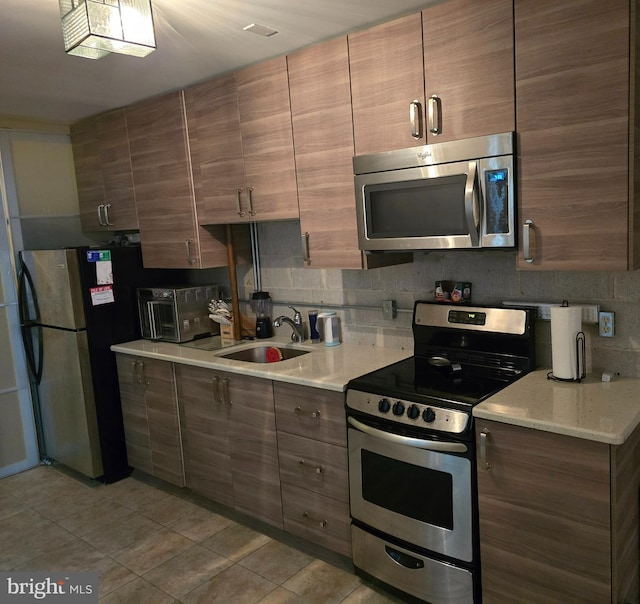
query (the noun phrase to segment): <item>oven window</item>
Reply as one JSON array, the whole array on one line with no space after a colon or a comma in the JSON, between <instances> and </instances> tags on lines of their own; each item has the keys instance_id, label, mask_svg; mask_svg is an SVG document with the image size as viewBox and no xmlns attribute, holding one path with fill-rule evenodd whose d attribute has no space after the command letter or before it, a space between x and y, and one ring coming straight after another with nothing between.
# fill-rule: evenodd
<instances>
[{"instance_id":1,"label":"oven window","mask_svg":"<svg viewBox=\"0 0 640 604\"><path fill-rule=\"evenodd\" d=\"M368 237L372 239L385 238L466 235L470 233L465 216L465 189L467 178L466 174L372 185L365 186L365 207Z\"/></svg>"},{"instance_id":2,"label":"oven window","mask_svg":"<svg viewBox=\"0 0 640 604\"><path fill-rule=\"evenodd\" d=\"M362 483L362 497L371 503L421 522L453 530L453 478L451 474L403 462L361 449Z\"/></svg>"}]
</instances>

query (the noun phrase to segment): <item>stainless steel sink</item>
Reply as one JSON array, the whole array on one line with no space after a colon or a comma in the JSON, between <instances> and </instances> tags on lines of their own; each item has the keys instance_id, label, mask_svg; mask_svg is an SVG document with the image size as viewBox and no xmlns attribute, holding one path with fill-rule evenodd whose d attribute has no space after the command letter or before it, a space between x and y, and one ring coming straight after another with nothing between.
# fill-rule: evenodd
<instances>
[{"instance_id":1,"label":"stainless steel sink","mask_svg":"<svg viewBox=\"0 0 640 604\"><path fill-rule=\"evenodd\" d=\"M217 354L216 356L223 358L248 362L257 363L265 363L274 362L267 360L267 352L270 348L279 350L282 356L281 361L307 354L312 351L302 349L262 345L240 350Z\"/></svg>"}]
</instances>

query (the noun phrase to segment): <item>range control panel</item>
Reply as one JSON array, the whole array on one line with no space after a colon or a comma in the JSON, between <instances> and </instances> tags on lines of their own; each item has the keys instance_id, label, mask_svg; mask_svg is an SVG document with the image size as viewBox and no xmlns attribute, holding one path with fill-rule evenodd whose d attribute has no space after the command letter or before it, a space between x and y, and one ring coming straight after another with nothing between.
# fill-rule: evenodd
<instances>
[{"instance_id":1,"label":"range control panel","mask_svg":"<svg viewBox=\"0 0 640 604\"><path fill-rule=\"evenodd\" d=\"M347 390L346 403L348 408L377 417L382 418L402 424L415 427L450 433L459 434L463 433L471 420L470 415L463 411L443 408L356 390Z\"/></svg>"}]
</instances>

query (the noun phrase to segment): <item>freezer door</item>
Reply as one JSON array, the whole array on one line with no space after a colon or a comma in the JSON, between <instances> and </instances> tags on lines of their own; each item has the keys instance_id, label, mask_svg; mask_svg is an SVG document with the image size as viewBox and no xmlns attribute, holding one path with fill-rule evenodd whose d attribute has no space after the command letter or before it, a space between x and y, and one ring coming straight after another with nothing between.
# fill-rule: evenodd
<instances>
[{"instance_id":1,"label":"freezer door","mask_svg":"<svg viewBox=\"0 0 640 604\"><path fill-rule=\"evenodd\" d=\"M23 260L31 275L40 310L39 323L69 329L83 329L85 325L85 317L83 307L78 260L76 251L72 249L60 249L58 250L35 250L22 252Z\"/></svg>"},{"instance_id":2,"label":"freezer door","mask_svg":"<svg viewBox=\"0 0 640 604\"><path fill-rule=\"evenodd\" d=\"M76 332L52 328L42 328L45 361L39 391L44 441L47 456L94 479L103 474L95 405L88 352L87 334L84 330Z\"/></svg>"}]
</instances>

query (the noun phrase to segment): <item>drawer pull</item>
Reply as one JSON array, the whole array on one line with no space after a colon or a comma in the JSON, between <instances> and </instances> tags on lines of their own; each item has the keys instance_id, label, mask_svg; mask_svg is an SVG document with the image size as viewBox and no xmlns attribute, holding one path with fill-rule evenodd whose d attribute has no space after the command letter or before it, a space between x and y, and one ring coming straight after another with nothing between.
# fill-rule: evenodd
<instances>
[{"instance_id":1,"label":"drawer pull","mask_svg":"<svg viewBox=\"0 0 640 604\"><path fill-rule=\"evenodd\" d=\"M325 472L325 467L321 465L315 466L311 465L307 465L306 461L304 459L300 459L299 464L303 467L309 468L313 470L316 474L321 474Z\"/></svg>"},{"instance_id":2,"label":"drawer pull","mask_svg":"<svg viewBox=\"0 0 640 604\"><path fill-rule=\"evenodd\" d=\"M303 410L300 406L297 406L294 410L296 414L303 416L304 415L308 415L313 418L315 419L319 419L321 414L319 410L313 411L307 411Z\"/></svg>"},{"instance_id":3,"label":"drawer pull","mask_svg":"<svg viewBox=\"0 0 640 604\"><path fill-rule=\"evenodd\" d=\"M302 513L303 517L309 520L314 523L318 524L321 528L326 528L328 521L325 519L320 519L312 517L312 515L308 512L306 511Z\"/></svg>"}]
</instances>

